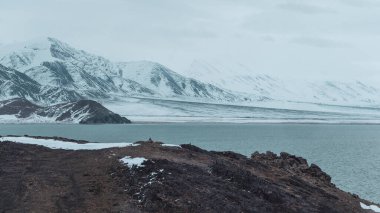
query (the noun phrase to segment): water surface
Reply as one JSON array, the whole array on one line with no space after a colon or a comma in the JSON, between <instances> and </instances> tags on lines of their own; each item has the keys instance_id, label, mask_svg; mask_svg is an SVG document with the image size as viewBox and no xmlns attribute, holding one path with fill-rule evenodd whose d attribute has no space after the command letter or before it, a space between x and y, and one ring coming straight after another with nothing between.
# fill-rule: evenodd
<instances>
[{"instance_id":1,"label":"water surface","mask_svg":"<svg viewBox=\"0 0 380 213\"><path fill-rule=\"evenodd\" d=\"M167 143L178 144L190 143L208 150L229 150L249 155L255 151L264 152L268 150L278 153L283 151L304 157L311 163L315 163L332 176L333 182L343 190L355 193L366 199L380 203L380 125L336 125L314 124L237 124L178 123L174 124L143 124L121 125L76 125L42 124L0 124L0 135L25 135L58 136L76 139L82 139L94 142L133 142L150 138Z\"/></svg>"}]
</instances>

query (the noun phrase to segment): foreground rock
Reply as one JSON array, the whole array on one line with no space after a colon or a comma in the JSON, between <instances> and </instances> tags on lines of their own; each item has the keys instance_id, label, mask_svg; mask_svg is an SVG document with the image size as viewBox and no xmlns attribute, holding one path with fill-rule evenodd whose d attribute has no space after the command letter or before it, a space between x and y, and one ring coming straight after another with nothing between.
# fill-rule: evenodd
<instances>
[{"instance_id":1,"label":"foreground rock","mask_svg":"<svg viewBox=\"0 0 380 213\"><path fill-rule=\"evenodd\" d=\"M83 100L72 102L64 103L46 107L39 106L25 99L16 98L14 99L4 101L0 101L0 120L5 117L5 123L6 122L15 122L19 121L36 123L41 122L64 122L86 124L96 124L105 123L118 124L131 123L128 119L112 112L97 102L89 100Z\"/></svg>"},{"instance_id":2,"label":"foreground rock","mask_svg":"<svg viewBox=\"0 0 380 213\"><path fill-rule=\"evenodd\" d=\"M74 150L52 149L41 146L16 143L7 141L21 141L21 138L0 138L0 211L21 212L371 212L360 207L360 202L366 205L372 204L352 194L341 191L332 184L330 176L315 165L308 165L305 159L284 153L279 156L269 152L265 154L255 153L249 158L232 152L209 152L191 145L171 146L153 142L140 142L119 148L84 150ZM60 142L73 143L79 142L81 146L86 146L83 141L54 138ZM40 140L39 144L53 143L39 136L33 139L33 143ZM27 141L24 136L23 143Z\"/></svg>"}]
</instances>

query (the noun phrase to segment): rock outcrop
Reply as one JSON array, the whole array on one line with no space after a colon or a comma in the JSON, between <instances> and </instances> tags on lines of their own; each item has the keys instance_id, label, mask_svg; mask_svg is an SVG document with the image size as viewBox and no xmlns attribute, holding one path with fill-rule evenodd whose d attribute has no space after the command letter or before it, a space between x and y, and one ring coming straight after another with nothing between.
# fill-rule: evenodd
<instances>
[{"instance_id":1,"label":"rock outcrop","mask_svg":"<svg viewBox=\"0 0 380 213\"><path fill-rule=\"evenodd\" d=\"M128 119L110 111L96 101L88 100L82 100L49 106L45 107L39 106L25 99L16 98L14 99L4 101L0 101L0 116L13 116L9 122L18 122L16 121L25 122L62 122L86 124L118 124L131 123Z\"/></svg>"},{"instance_id":2,"label":"rock outcrop","mask_svg":"<svg viewBox=\"0 0 380 213\"><path fill-rule=\"evenodd\" d=\"M340 212L368 212L360 207L360 202L370 206L371 203L361 199L357 196L340 190L331 183L331 178L313 163L310 167L305 159L284 153L279 156L270 152L265 154L255 153L249 158L233 152L210 152L191 145L170 146L155 142L137 142L133 146L95 150L72 150L50 149L42 146L5 142L0 142L0 211L23 212L187 212ZM127 165L119 160L126 157L130 159L146 159L141 163ZM72 143L77 141L58 138L53 139Z\"/></svg>"}]
</instances>

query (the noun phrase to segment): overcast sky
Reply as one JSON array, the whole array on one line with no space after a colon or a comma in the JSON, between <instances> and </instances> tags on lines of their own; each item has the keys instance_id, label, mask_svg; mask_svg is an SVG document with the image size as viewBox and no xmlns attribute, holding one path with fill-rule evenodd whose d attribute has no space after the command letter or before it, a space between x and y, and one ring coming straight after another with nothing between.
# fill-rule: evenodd
<instances>
[{"instance_id":1,"label":"overcast sky","mask_svg":"<svg viewBox=\"0 0 380 213\"><path fill-rule=\"evenodd\" d=\"M183 72L194 59L215 60L231 63L240 63L250 67L256 73L265 73L285 77L292 77L296 76L318 78L344 79L349 78L380 80L380 0L229 0L62 0L0 0L0 43L4 44L48 36L57 38L78 48L118 61L139 60L143 59L160 62L178 72Z\"/></svg>"}]
</instances>

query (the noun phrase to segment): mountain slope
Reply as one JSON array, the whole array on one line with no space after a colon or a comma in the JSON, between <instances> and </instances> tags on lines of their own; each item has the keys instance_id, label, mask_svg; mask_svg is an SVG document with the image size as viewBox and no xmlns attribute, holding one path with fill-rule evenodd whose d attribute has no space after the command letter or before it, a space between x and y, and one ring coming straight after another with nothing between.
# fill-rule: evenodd
<instances>
[{"instance_id":1,"label":"mountain slope","mask_svg":"<svg viewBox=\"0 0 380 213\"><path fill-rule=\"evenodd\" d=\"M131 109L131 105L136 106L135 102L129 105L129 100L145 103L145 99L151 100L145 107L155 109L157 101L167 100L166 104L160 105L159 109L167 114L173 114L173 109L170 101L180 101L176 109L181 109L181 115L195 115L203 117L216 113L207 109L204 104L194 109L189 109L186 102L251 106L269 108L312 111L316 109L324 112L331 111L329 105L369 107L374 108L380 107L380 90L375 86L357 81L351 82L319 81L294 81L279 79L268 75L256 74L250 68L240 64L236 65L228 61L221 63L211 63L198 60L182 75L158 63L147 61L123 62L116 63L104 58L74 48L65 43L53 38L47 38L10 46L4 46L0 48L0 63L8 67L1 66L0 83L0 100L4 100L18 97L27 99L40 105L49 105L86 99L96 100L102 103L117 103L117 112L129 115L131 111L140 111L135 115L141 115L141 110ZM261 117L250 112L245 116L251 118ZM348 111L338 107L333 112ZM228 110L219 117L224 117L232 111ZM158 110L153 110L152 116L157 116Z\"/></svg>"},{"instance_id":2,"label":"mountain slope","mask_svg":"<svg viewBox=\"0 0 380 213\"><path fill-rule=\"evenodd\" d=\"M30 78L26 75L15 70L5 67L0 64L0 97L4 98L4 97L8 98L9 97L21 97L30 99L34 100L38 100L38 94L40 90L40 84Z\"/></svg>"},{"instance_id":3,"label":"mountain slope","mask_svg":"<svg viewBox=\"0 0 380 213\"><path fill-rule=\"evenodd\" d=\"M36 102L43 102L41 103L51 102L48 100L53 100L56 102L61 102L77 100L84 98L75 91L63 88L48 86L42 86L37 82L26 75L13 69L5 67L0 64L0 99L20 98L24 98Z\"/></svg>"},{"instance_id":4,"label":"mountain slope","mask_svg":"<svg viewBox=\"0 0 380 213\"><path fill-rule=\"evenodd\" d=\"M268 99L297 102L305 102L321 104L346 105L356 106L357 105L363 106L380 105L380 89L369 84L354 80L345 82L326 80L284 80L265 75L255 73L252 69L240 64L213 62L212 63L202 60L195 60L187 70L186 75L200 80L204 82L210 83L229 90L252 94L259 97L263 97Z\"/></svg>"},{"instance_id":5,"label":"mountain slope","mask_svg":"<svg viewBox=\"0 0 380 213\"><path fill-rule=\"evenodd\" d=\"M166 67L158 63L147 61L138 61L134 62L118 63L122 76L125 76L130 79L143 85L152 90L157 92L160 96L169 97L176 97L180 96L187 97L191 97L231 101L238 99L235 95L210 84L206 84L191 78L187 78L178 74Z\"/></svg>"},{"instance_id":6,"label":"mountain slope","mask_svg":"<svg viewBox=\"0 0 380 213\"><path fill-rule=\"evenodd\" d=\"M84 51L76 49L54 38L48 38L23 44L11 46L2 50L0 56L0 63L11 68L16 69L24 73L43 86L56 87L68 90L74 90L84 97L98 100L107 99L114 99L121 96L140 96L162 98L177 98L181 99L194 98L201 98L213 100L233 101L239 96L214 86L197 81L180 75L157 63L144 61L127 63L114 63L102 57L93 55Z\"/></svg>"},{"instance_id":7,"label":"mountain slope","mask_svg":"<svg viewBox=\"0 0 380 213\"><path fill-rule=\"evenodd\" d=\"M0 101L0 118L9 119L5 122L16 122L20 121L25 122L56 122L77 123L84 124L107 123L130 123L129 120L121 116L110 111L97 102L88 100L82 100L74 102L70 102L46 107L39 106L25 99L16 98L14 99L4 101Z\"/></svg>"},{"instance_id":8,"label":"mountain slope","mask_svg":"<svg viewBox=\"0 0 380 213\"><path fill-rule=\"evenodd\" d=\"M269 97L273 97L273 94L276 93L280 96L281 95L277 93L282 90L286 92L285 86L278 80L267 75L263 75L255 74L251 69L240 64L235 64L225 63L215 62L211 63L203 60L194 60L186 72L188 76L198 79L202 81L216 85L220 87L229 89L235 91L246 93L253 94L257 96Z\"/></svg>"},{"instance_id":9,"label":"mountain slope","mask_svg":"<svg viewBox=\"0 0 380 213\"><path fill-rule=\"evenodd\" d=\"M368 84L358 81L347 82L329 81L317 81L317 82L308 83L309 93L308 97L316 102L339 103L344 105L347 104L354 103L371 104L380 103L380 90Z\"/></svg>"},{"instance_id":10,"label":"mountain slope","mask_svg":"<svg viewBox=\"0 0 380 213\"><path fill-rule=\"evenodd\" d=\"M150 94L153 93L135 82L125 81L121 80L120 84L116 84L113 79L119 76L118 68L110 61L102 57L93 55L83 51L77 50L62 42L56 39L48 38L19 45L12 46L3 51L0 63L6 66L16 69L24 73L42 85L47 86L59 87L66 89L74 89L83 96L91 98L111 98L111 93L135 92L139 94Z\"/></svg>"}]
</instances>

